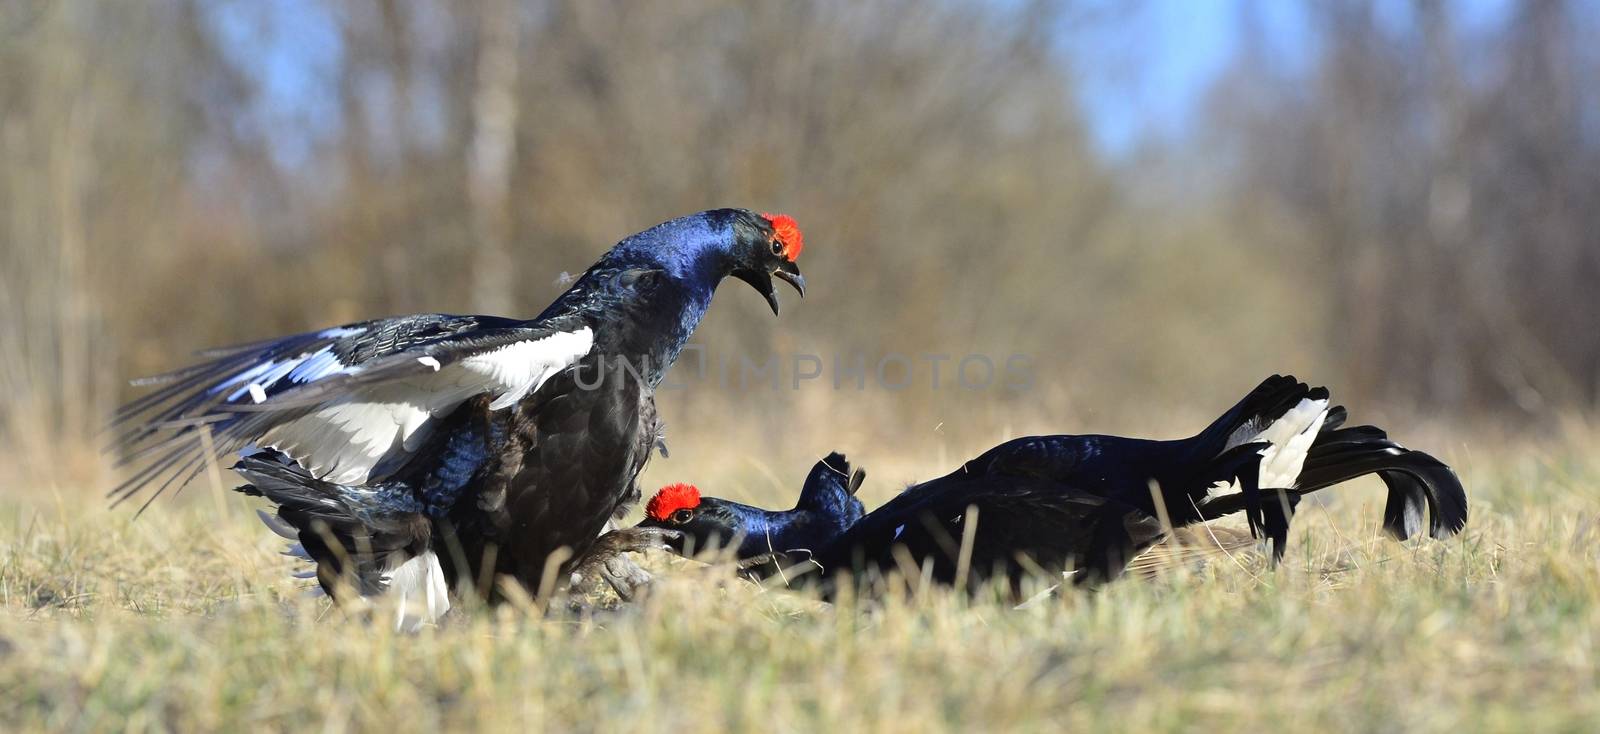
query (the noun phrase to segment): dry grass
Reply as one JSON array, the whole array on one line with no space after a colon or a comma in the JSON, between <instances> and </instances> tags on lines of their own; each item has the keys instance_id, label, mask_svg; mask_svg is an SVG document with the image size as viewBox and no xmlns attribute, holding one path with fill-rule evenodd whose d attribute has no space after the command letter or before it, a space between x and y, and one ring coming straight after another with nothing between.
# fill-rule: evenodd
<instances>
[{"instance_id":1,"label":"dry grass","mask_svg":"<svg viewBox=\"0 0 1600 734\"><path fill-rule=\"evenodd\" d=\"M1369 488L1347 491L1301 515L1286 567L1268 575L1224 563L1197 574L1122 583L1093 596L1074 593L1022 610L924 589L872 604L825 605L789 591L759 588L689 564L652 558L663 579L648 602L584 618L526 608L471 609L417 636L397 636L384 625L303 597L272 537L254 524L244 498L192 488L185 502L160 504L138 521L77 492L8 499L0 509L0 729L346 729L404 731L464 727L633 730L919 731L978 727L1023 730L1227 730L1287 726L1353 730L1592 730L1600 721L1595 645L1600 623L1596 464L1591 441L1573 441L1561 453L1491 460L1457 457L1475 502L1471 527L1458 540L1402 545L1374 538L1378 494Z\"/></svg>"}]
</instances>

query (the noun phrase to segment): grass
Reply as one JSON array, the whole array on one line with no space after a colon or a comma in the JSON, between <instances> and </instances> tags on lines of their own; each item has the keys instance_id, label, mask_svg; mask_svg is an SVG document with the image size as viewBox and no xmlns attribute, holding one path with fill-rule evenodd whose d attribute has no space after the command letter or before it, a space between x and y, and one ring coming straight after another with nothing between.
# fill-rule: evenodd
<instances>
[{"instance_id":1,"label":"grass","mask_svg":"<svg viewBox=\"0 0 1600 734\"><path fill-rule=\"evenodd\" d=\"M1273 573L1221 561L1201 571L1117 584L1097 594L1070 593L1024 609L912 587L879 602L826 605L789 590L759 587L688 562L651 557L660 582L646 602L583 616L522 606L469 609L416 636L397 635L380 622L305 597L274 537L256 525L244 498L191 490L187 502L159 503L136 522L127 511L109 511L89 492L0 499L0 730L377 730L395 732L462 728L666 731L918 731L960 729L1147 731L1297 727L1373 731L1584 731L1600 726L1596 642L1600 624L1600 467L1588 441L1574 441L1559 453L1470 462L1460 467L1475 505L1467 533L1456 539L1399 544L1375 537L1379 495L1372 487L1340 492L1300 515L1285 566Z\"/></svg>"}]
</instances>

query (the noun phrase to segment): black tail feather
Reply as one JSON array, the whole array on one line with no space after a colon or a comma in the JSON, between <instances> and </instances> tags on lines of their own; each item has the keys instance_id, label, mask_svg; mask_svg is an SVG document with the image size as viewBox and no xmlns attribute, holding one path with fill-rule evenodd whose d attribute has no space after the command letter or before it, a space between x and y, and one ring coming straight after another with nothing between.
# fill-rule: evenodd
<instances>
[{"instance_id":1,"label":"black tail feather","mask_svg":"<svg viewBox=\"0 0 1600 734\"><path fill-rule=\"evenodd\" d=\"M253 455L242 458L231 468L248 482L237 489L244 494L266 498L278 508L280 517L303 532L316 523L321 523L338 535L349 535L362 524L347 505L338 498L335 486L315 478L297 465L283 462L270 455Z\"/></svg>"},{"instance_id":2,"label":"black tail feather","mask_svg":"<svg viewBox=\"0 0 1600 734\"><path fill-rule=\"evenodd\" d=\"M1342 427L1348 418L1348 411L1343 405L1333 405L1329 410L1323 421L1320 431L1323 433L1331 432Z\"/></svg>"},{"instance_id":3,"label":"black tail feather","mask_svg":"<svg viewBox=\"0 0 1600 734\"><path fill-rule=\"evenodd\" d=\"M236 488L247 495L264 497L276 505L278 517L298 532L300 542L309 557L318 564L318 580L330 594L340 579L351 580L362 595L380 593L384 587L383 575L392 554L413 555L424 547L429 533L426 522L414 522L406 515L365 512L351 506L341 495L339 486L315 478L297 465L285 461L273 451L241 458L232 468L250 483Z\"/></svg>"},{"instance_id":4,"label":"black tail feather","mask_svg":"<svg viewBox=\"0 0 1600 734\"><path fill-rule=\"evenodd\" d=\"M1277 564L1283 556L1290 522L1299 500L1299 496L1278 488L1263 488L1259 486L1261 451L1269 444L1263 443L1249 443L1226 452L1223 457L1233 456L1227 461L1222 479L1236 481L1240 491L1235 495L1242 505L1252 537L1265 539L1270 542L1272 563Z\"/></svg>"},{"instance_id":5,"label":"black tail feather","mask_svg":"<svg viewBox=\"0 0 1600 734\"><path fill-rule=\"evenodd\" d=\"M1271 544L1271 562L1275 565L1280 562L1285 552L1289 525L1300 499L1302 495L1280 490L1271 490L1259 508L1261 533Z\"/></svg>"},{"instance_id":6,"label":"black tail feather","mask_svg":"<svg viewBox=\"0 0 1600 734\"><path fill-rule=\"evenodd\" d=\"M1407 449L1390 440L1382 430L1372 426L1359 426L1322 432L1313 444L1294 489L1267 492L1279 499L1261 498L1260 492L1246 491L1210 498L1200 507L1205 520L1245 511L1253 532L1260 528L1275 543L1275 555L1281 555L1282 539L1295 506L1304 495L1369 474L1377 474L1389 490L1383 524L1386 533L1402 541L1421 533L1424 506L1429 514L1429 534L1436 538L1449 537L1465 527L1468 517L1468 503L1463 485L1450 467L1428 454Z\"/></svg>"},{"instance_id":7,"label":"black tail feather","mask_svg":"<svg viewBox=\"0 0 1600 734\"><path fill-rule=\"evenodd\" d=\"M1304 494L1375 472L1387 486L1389 493L1384 515L1384 530L1397 539L1407 539L1421 532L1424 505L1429 514L1429 534L1436 538L1449 537L1465 527L1468 517L1468 506L1464 488L1453 470L1429 454L1407 449L1389 439L1382 430L1371 426L1357 426L1323 433L1313 445L1295 489Z\"/></svg>"}]
</instances>

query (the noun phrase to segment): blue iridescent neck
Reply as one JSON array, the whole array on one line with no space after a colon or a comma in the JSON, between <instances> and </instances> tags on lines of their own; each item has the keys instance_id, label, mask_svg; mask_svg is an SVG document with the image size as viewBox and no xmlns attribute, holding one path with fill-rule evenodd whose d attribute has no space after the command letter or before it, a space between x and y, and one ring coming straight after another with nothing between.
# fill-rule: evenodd
<instances>
[{"instance_id":1,"label":"blue iridescent neck","mask_svg":"<svg viewBox=\"0 0 1600 734\"><path fill-rule=\"evenodd\" d=\"M733 267L735 238L731 218L724 210L697 213L666 222L620 241L540 317L576 307L594 314L597 319L609 322L604 336L626 357L638 359L650 386L657 386L704 316L718 285Z\"/></svg>"},{"instance_id":2,"label":"blue iridescent neck","mask_svg":"<svg viewBox=\"0 0 1600 734\"><path fill-rule=\"evenodd\" d=\"M730 210L715 210L691 215L668 221L629 237L618 243L602 260L625 266L660 268L674 281L701 293L708 303L711 294L732 267L735 238Z\"/></svg>"},{"instance_id":3,"label":"blue iridescent neck","mask_svg":"<svg viewBox=\"0 0 1600 734\"><path fill-rule=\"evenodd\" d=\"M815 551L833 539L839 531L834 524L810 511L799 510L773 511L729 501L723 501L726 507L736 520L733 530L744 534L736 553L740 559L751 558L772 552L785 552L800 549Z\"/></svg>"}]
</instances>

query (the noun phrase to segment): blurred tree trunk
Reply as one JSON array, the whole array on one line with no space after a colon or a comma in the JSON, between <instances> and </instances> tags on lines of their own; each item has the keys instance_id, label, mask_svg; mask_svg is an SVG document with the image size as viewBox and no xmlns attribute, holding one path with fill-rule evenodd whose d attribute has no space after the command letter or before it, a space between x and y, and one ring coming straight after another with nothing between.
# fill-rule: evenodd
<instances>
[{"instance_id":1,"label":"blurred tree trunk","mask_svg":"<svg viewBox=\"0 0 1600 734\"><path fill-rule=\"evenodd\" d=\"M1515 6L1502 26L1491 32L1465 29L1458 5L1440 0L1414 0L1407 18L1386 17L1371 0L1305 3L1325 42L1310 74L1279 76L1258 70L1241 71L1251 95L1269 97L1250 114L1231 110L1245 101L1239 92L1215 100L1219 115L1245 121L1231 126L1245 163L1237 191L1251 206L1275 200L1321 253L1315 276L1332 284L1336 346L1357 393L1373 393L1452 410L1515 409L1533 417L1558 406L1593 408L1600 399L1600 339L1595 339L1595 280L1599 280L1600 162L1593 57L1579 51L1576 30L1591 22L1562 0L1532 0Z\"/></svg>"},{"instance_id":2,"label":"blurred tree trunk","mask_svg":"<svg viewBox=\"0 0 1600 734\"><path fill-rule=\"evenodd\" d=\"M520 35L516 9L511 0L487 0L479 6L479 41L475 88L472 102L473 130L467 170L474 236L472 278L474 308L483 313L506 313L512 308L513 263L510 251L511 218L509 196L517 117L517 57Z\"/></svg>"}]
</instances>

